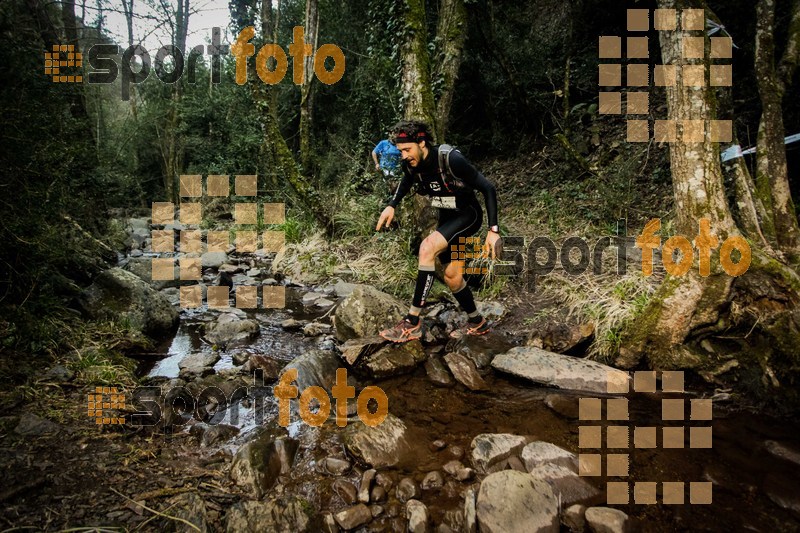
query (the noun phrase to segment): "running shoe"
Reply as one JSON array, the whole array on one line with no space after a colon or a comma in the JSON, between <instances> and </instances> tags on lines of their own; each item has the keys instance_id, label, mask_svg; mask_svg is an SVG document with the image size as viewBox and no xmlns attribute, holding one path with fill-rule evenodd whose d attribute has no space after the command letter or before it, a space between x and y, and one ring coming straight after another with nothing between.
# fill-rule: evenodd
<instances>
[{"instance_id":1,"label":"running shoe","mask_svg":"<svg viewBox=\"0 0 800 533\"><path fill-rule=\"evenodd\" d=\"M450 333L450 338L461 338L465 336L481 336L491 331L490 323L483 317L479 323L475 324L468 322L461 327L454 330Z\"/></svg>"},{"instance_id":2,"label":"running shoe","mask_svg":"<svg viewBox=\"0 0 800 533\"><path fill-rule=\"evenodd\" d=\"M412 324L406 317L393 327L380 332L380 336L389 341L396 343L402 343L422 338L422 321L421 318L417 325Z\"/></svg>"}]
</instances>

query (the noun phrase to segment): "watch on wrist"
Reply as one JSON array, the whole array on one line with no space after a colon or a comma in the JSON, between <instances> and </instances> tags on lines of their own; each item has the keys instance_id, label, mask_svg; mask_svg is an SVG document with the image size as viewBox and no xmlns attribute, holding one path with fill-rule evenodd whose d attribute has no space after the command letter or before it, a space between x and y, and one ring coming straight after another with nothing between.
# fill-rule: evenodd
<instances>
[{"instance_id":1,"label":"watch on wrist","mask_svg":"<svg viewBox=\"0 0 800 533\"><path fill-rule=\"evenodd\" d=\"M494 225L489 227L489 231L499 234L500 232L499 227L498 225Z\"/></svg>"}]
</instances>

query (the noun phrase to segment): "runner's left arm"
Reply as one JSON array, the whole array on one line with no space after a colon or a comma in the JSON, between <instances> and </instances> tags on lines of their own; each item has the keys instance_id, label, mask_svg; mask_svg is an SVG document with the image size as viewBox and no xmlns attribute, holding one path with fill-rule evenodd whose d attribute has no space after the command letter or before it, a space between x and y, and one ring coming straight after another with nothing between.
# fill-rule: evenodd
<instances>
[{"instance_id":1,"label":"runner's left arm","mask_svg":"<svg viewBox=\"0 0 800 533\"><path fill-rule=\"evenodd\" d=\"M463 181L472 188L480 191L484 198L486 207L488 223L489 227L498 225L498 219L497 196L495 186L464 157L461 153L454 150L449 155L449 160L450 168L453 174Z\"/></svg>"}]
</instances>

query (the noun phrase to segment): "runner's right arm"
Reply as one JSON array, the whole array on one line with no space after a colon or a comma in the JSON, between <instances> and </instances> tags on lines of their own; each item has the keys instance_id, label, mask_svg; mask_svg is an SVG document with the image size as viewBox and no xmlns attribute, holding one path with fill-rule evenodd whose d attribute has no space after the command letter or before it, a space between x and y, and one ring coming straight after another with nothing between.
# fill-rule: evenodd
<instances>
[{"instance_id":1,"label":"runner's right arm","mask_svg":"<svg viewBox=\"0 0 800 533\"><path fill-rule=\"evenodd\" d=\"M388 205L394 208L396 208L400 202L407 194L410 191L413 184L413 179L409 173L404 170L403 177L398 186L395 192Z\"/></svg>"}]
</instances>

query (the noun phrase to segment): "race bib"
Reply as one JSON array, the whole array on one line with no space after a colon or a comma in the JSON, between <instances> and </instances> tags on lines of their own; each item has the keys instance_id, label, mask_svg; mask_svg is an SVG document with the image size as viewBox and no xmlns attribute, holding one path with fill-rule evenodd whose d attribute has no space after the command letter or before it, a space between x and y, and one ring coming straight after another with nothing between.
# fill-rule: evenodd
<instances>
[{"instance_id":1,"label":"race bib","mask_svg":"<svg viewBox=\"0 0 800 533\"><path fill-rule=\"evenodd\" d=\"M456 198L453 196L446 197L432 197L431 206L442 209L457 209L456 204Z\"/></svg>"}]
</instances>

